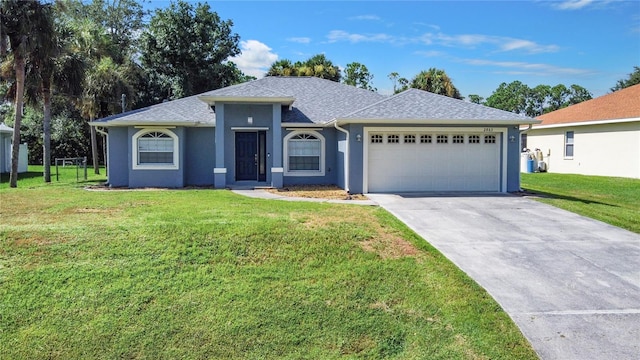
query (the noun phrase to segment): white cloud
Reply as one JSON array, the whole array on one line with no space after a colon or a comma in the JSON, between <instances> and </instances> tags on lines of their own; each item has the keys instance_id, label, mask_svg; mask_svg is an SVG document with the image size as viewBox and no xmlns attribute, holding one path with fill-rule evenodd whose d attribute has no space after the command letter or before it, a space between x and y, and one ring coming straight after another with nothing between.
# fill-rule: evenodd
<instances>
[{"instance_id":1,"label":"white cloud","mask_svg":"<svg viewBox=\"0 0 640 360\"><path fill-rule=\"evenodd\" d=\"M543 45L529 40L512 38L506 37L475 34L448 35L440 33L436 35L430 34L424 34L429 36L423 36L446 46L475 47L484 44L491 44L497 47L498 51L506 52L520 50L531 54L540 53L557 52L560 48L556 45Z\"/></svg>"},{"instance_id":2,"label":"white cloud","mask_svg":"<svg viewBox=\"0 0 640 360\"><path fill-rule=\"evenodd\" d=\"M504 38L502 43L500 46L501 50L504 51L523 50L529 53L540 53L557 52L560 48L556 45L542 45L528 40Z\"/></svg>"},{"instance_id":3,"label":"white cloud","mask_svg":"<svg viewBox=\"0 0 640 360\"><path fill-rule=\"evenodd\" d=\"M557 9L564 10L575 10L583 8L590 5L595 2L593 1L595 0L566 0L561 2L552 4L554 5L552 6Z\"/></svg>"},{"instance_id":4,"label":"white cloud","mask_svg":"<svg viewBox=\"0 0 640 360\"><path fill-rule=\"evenodd\" d=\"M559 46L551 44L551 45L540 44L529 40L498 36L485 35L481 34L464 34L450 35L442 33L427 33L414 37L409 38L382 33L374 34L365 34L351 33L341 30L333 30L328 33L327 37L330 43L342 41L347 41L352 43L367 42L378 42L399 45L410 43L421 43L427 45L438 45L452 47L474 48L486 44L492 45L495 49L494 51L501 52L518 51L532 54L556 52L560 50Z\"/></svg>"},{"instance_id":5,"label":"white cloud","mask_svg":"<svg viewBox=\"0 0 640 360\"><path fill-rule=\"evenodd\" d=\"M365 35L361 34L349 33L345 31L341 30L331 30L327 36L330 43L341 41L347 41L352 43L365 42L393 42L394 37L390 35L382 33L376 34L367 34Z\"/></svg>"},{"instance_id":6,"label":"white cloud","mask_svg":"<svg viewBox=\"0 0 640 360\"><path fill-rule=\"evenodd\" d=\"M426 57L436 57L445 56L446 54L446 53L439 51L435 51L435 50L433 51L416 51L415 54L420 55Z\"/></svg>"},{"instance_id":7,"label":"white cloud","mask_svg":"<svg viewBox=\"0 0 640 360\"><path fill-rule=\"evenodd\" d=\"M304 44L307 44L311 42L311 38L307 37L290 37L292 38L287 38L287 41Z\"/></svg>"},{"instance_id":8,"label":"white cloud","mask_svg":"<svg viewBox=\"0 0 640 360\"><path fill-rule=\"evenodd\" d=\"M506 70L505 73L518 74L525 74L542 76L563 75L585 75L593 72L592 70L575 68L559 67L554 65L538 63L532 63L512 61L497 61L481 59L456 59L456 61L475 66L488 66L512 69L515 70Z\"/></svg>"},{"instance_id":9,"label":"white cloud","mask_svg":"<svg viewBox=\"0 0 640 360\"><path fill-rule=\"evenodd\" d=\"M369 15L362 15L350 17L347 19L352 20L360 20L377 21L382 19L379 16L375 15L367 14Z\"/></svg>"},{"instance_id":10,"label":"white cloud","mask_svg":"<svg viewBox=\"0 0 640 360\"><path fill-rule=\"evenodd\" d=\"M278 59L278 55L271 52L271 48L257 40L240 41L241 54L235 57L232 57L227 60L234 62L243 73L247 75L251 75L259 78L263 77L266 72L273 62L274 62Z\"/></svg>"}]
</instances>

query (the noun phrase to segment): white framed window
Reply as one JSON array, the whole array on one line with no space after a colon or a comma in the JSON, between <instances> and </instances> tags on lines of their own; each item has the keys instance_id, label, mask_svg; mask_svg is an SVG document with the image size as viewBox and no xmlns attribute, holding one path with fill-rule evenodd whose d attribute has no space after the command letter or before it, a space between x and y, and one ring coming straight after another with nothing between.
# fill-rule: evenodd
<instances>
[{"instance_id":1,"label":"white framed window","mask_svg":"<svg viewBox=\"0 0 640 360\"><path fill-rule=\"evenodd\" d=\"M484 143L487 144L495 144L496 142L496 136L494 135L485 135L484 138Z\"/></svg>"},{"instance_id":2,"label":"white framed window","mask_svg":"<svg viewBox=\"0 0 640 360\"><path fill-rule=\"evenodd\" d=\"M463 144L464 142L464 135L453 135L452 140L453 143L456 144Z\"/></svg>"},{"instance_id":3,"label":"white framed window","mask_svg":"<svg viewBox=\"0 0 640 360\"><path fill-rule=\"evenodd\" d=\"M285 171L284 175L291 176L324 176L325 172L324 168L325 156L325 138L316 131L293 131L284 138L284 147L283 145L285 164Z\"/></svg>"},{"instance_id":4,"label":"white framed window","mask_svg":"<svg viewBox=\"0 0 640 360\"><path fill-rule=\"evenodd\" d=\"M438 144L444 144L448 143L448 135L437 135L436 140Z\"/></svg>"},{"instance_id":5,"label":"white framed window","mask_svg":"<svg viewBox=\"0 0 640 360\"><path fill-rule=\"evenodd\" d=\"M478 135L469 135L468 140L469 143L472 144L479 144L480 142L480 136Z\"/></svg>"},{"instance_id":6,"label":"white framed window","mask_svg":"<svg viewBox=\"0 0 640 360\"><path fill-rule=\"evenodd\" d=\"M432 137L431 135L423 134L421 135L420 136L420 143L424 143L422 144L428 143L432 143Z\"/></svg>"},{"instance_id":7,"label":"white framed window","mask_svg":"<svg viewBox=\"0 0 640 360\"><path fill-rule=\"evenodd\" d=\"M171 170L179 168L179 140L176 134L167 129L142 129L132 136L132 159L133 169L156 170Z\"/></svg>"},{"instance_id":8,"label":"white framed window","mask_svg":"<svg viewBox=\"0 0 640 360\"><path fill-rule=\"evenodd\" d=\"M371 143L383 143L383 136L379 134L375 134L371 135Z\"/></svg>"},{"instance_id":9,"label":"white framed window","mask_svg":"<svg viewBox=\"0 0 640 360\"><path fill-rule=\"evenodd\" d=\"M393 134L391 134L387 136L387 143L399 143L399 135Z\"/></svg>"},{"instance_id":10,"label":"white framed window","mask_svg":"<svg viewBox=\"0 0 640 360\"><path fill-rule=\"evenodd\" d=\"M415 135L410 134L406 134L405 136L404 134L404 143L414 143L416 142Z\"/></svg>"},{"instance_id":11,"label":"white framed window","mask_svg":"<svg viewBox=\"0 0 640 360\"><path fill-rule=\"evenodd\" d=\"M573 158L574 154L574 131L566 131L565 134L565 144L564 146L565 150L564 157L567 158Z\"/></svg>"}]
</instances>

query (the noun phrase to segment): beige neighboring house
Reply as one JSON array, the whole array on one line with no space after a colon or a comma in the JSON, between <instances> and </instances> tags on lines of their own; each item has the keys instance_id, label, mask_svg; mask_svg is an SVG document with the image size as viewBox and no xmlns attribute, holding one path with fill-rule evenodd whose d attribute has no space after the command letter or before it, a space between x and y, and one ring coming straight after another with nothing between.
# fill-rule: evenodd
<instances>
[{"instance_id":1,"label":"beige neighboring house","mask_svg":"<svg viewBox=\"0 0 640 360\"><path fill-rule=\"evenodd\" d=\"M536 119L543 120L526 133L526 144L522 144L532 151L538 148L543 152L548 172L635 178L640 178L640 84L638 84L603 96L542 115Z\"/></svg>"}]
</instances>

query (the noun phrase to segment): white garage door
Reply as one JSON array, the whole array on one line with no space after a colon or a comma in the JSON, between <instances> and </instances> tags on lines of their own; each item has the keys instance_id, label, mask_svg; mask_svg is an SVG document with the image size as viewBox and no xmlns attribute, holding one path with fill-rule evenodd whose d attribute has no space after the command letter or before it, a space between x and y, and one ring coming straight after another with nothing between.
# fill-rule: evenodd
<instances>
[{"instance_id":1,"label":"white garage door","mask_svg":"<svg viewBox=\"0 0 640 360\"><path fill-rule=\"evenodd\" d=\"M500 191L500 133L419 132L386 131L368 133L368 168L367 172L368 192L451 191Z\"/></svg>"}]
</instances>

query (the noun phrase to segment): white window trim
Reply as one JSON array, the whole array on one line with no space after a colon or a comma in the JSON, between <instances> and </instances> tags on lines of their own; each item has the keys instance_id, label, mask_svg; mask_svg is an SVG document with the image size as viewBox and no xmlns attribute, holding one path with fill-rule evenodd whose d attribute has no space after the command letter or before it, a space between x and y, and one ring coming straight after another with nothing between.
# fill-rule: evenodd
<instances>
[{"instance_id":1,"label":"white window trim","mask_svg":"<svg viewBox=\"0 0 640 360\"><path fill-rule=\"evenodd\" d=\"M132 169L137 170L175 170L179 169L179 137L173 132L165 128L145 128L135 133L132 137ZM151 132L160 132L170 136L173 140L173 164L138 164L138 139L142 136Z\"/></svg>"},{"instance_id":2,"label":"white window trim","mask_svg":"<svg viewBox=\"0 0 640 360\"><path fill-rule=\"evenodd\" d=\"M304 130L296 130L288 134L284 137L283 144L284 172L284 176L325 176L325 138L321 134L316 131ZM320 158L319 171L311 170L289 170L288 142L291 138L301 134L308 134L312 135L316 137L320 140L321 144L320 149Z\"/></svg>"},{"instance_id":3,"label":"white window trim","mask_svg":"<svg viewBox=\"0 0 640 360\"><path fill-rule=\"evenodd\" d=\"M571 130L569 130L564 132L564 142L563 151L564 159L571 160L574 158L575 152L575 131ZM572 145L574 155L568 156L567 153L567 147L568 145ZM573 135L572 140L574 141L570 144L568 142L568 134L570 131Z\"/></svg>"}]
</instances>

